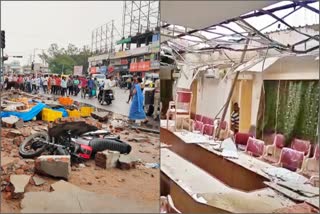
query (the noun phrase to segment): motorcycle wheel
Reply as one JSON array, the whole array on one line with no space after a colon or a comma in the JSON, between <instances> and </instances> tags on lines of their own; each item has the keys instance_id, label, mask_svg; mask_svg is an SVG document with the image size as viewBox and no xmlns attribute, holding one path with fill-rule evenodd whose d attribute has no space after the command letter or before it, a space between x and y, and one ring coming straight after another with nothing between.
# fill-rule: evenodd
<instances>
[{"instance_id":1,"label":"motorcycle wheel","mask_svg":"<svg viewBox=\"0 0 320 214\"><path fill-rule=\"evenodd\" d=\"M107 105L109 105L113 102L109 99L107 100L106 101Z\"/></svg>"},{"instance_id":2,"label":"motorcycle wheel","mask_svg":"<svg viewBox=\"0 0 320 214\"><path fill-rule=\"evenodd\" d=\"M49 135L45 132L40 132L29 136L22 142L19 148L19 153L21 157L26 158L33 158L39 156L46 150L47 146L47 144L45 144L39 141L40 139L44 140L48 142L49 140ZM39 147L37 148L34 151L34 147Z\"/></svg>"}]
</instances>

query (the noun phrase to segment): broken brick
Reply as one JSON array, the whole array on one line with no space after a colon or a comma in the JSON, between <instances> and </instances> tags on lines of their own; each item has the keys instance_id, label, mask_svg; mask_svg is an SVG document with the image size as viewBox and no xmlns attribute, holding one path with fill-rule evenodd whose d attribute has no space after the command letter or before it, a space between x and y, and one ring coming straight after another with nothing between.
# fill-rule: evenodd
<instances>
[{"instance_id":1,"label":"broken brick","mask_svg":"<svg viewBox=\"0 0 320 214\"><path fill-rule=\"evenodd\" d=\"M35 171L40 174L47 175L55 177L68 179L70 175L71 170L70 161L70 156L50 156L45 155L37 158L35 162Z\"/></svg>"},{"instance_id":2,"label":"broken brick","mask_svg":"<svg viewBox=\"0 0 320 214\"><path fill-rule=\"evenodd\" d=\"M123 170L128 170L134 168L136 168L137 162L137 160L133 158L129 155L120 155L118 167Z\"/></svg>"},{"instance_id":3,"label":"broken brick","mask_svg":"<svg viewBox=\"0 0 320 214\"><path fill-rule=\"evenodd\" d=\"M117 166L117 163L120 156L120 153L117 151L110 151L106 150L102 152L98 152L95 157L95 162L96 166L106 169L112 168Z\"/></svg>"}]
</instances>

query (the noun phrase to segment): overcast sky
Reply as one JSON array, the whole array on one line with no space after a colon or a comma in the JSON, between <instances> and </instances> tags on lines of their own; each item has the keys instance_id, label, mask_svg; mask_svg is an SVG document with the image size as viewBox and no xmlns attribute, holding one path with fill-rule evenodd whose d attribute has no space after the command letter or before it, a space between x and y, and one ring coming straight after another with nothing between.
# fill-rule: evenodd
<instances>
[{"instance_id":1,"label":"overcast sky","mask_svg":"<svg viewBox=\"0 0 320 214\"><path fill-rule=\"evenodd\" d=\"M24 58L20 60L22 64L28 63L34 48L43 49L47 49L52 43L56 43L61 47L65 47L70 43L80 47L87 45L91 46L91 38L92 30L114 19L116 27L121 33L122 15L122 11L123 1L76 1L78 2L67 1L1 1L1 29L6 31L6 43L5 54L12 55L22 55ZM36 55L42 52L37 50Z\"/></svg>"}]
</instances>

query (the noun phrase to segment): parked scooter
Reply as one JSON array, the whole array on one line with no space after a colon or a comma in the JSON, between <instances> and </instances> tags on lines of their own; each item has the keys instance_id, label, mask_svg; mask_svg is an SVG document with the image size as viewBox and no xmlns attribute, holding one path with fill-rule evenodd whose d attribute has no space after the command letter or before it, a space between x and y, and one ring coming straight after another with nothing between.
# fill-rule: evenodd
<instances>
[{"instance_id":1,"label":"parked scooter","mask_svg":"<svg viewBox=\"0 0 320 214\"><path fill-rule=\"evenodd\" d=\"M59 124L49 129L48 132L40 132L30 136L23 141L19 148L19 154L24 158L33 158L43 154L56 155L70 155L72 162L81 162L95 156L98 151L109 150L118 151L122 154L127 154L131 152L131 146L125 142L121 141L119 136L112 135L108 130L97 130L97 128L82 121L79 122L68 122L63 124Z\"/></svg>"}]
</instances>

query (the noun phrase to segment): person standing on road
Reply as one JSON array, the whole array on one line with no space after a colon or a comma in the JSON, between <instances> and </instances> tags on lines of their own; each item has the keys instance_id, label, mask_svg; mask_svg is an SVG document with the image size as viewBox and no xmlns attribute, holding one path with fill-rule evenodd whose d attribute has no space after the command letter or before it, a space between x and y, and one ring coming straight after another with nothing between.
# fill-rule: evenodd
<instances>
[{"instance_id":1,"label":"person standing on road","mask_svg":"<svg viewBox=\"0 0 320 214\"><path fill-rule=\"evenodd\" d=\"M34 75L33 75L31 80L32 88L32 93L36 92L36 79Z\"/></svg>"},{"instance_id":2,"label":"person standing on road","mask_svg":"<svg viewBox=\"0 0 320 214\"><path fill-rule=\"evenodd\" d=\"M22 90L23 79L22 75L18 75L17 84L18 82L18 89Z\"/></svg>"},{"instance_id":3,"label":"person standing on road","mask_svg":"<svg viewBox=\"0 0 320 214\"><path fill-rule=\"evenodd\" d=\"M129 116L129 120L133 121L138 120L143 120L144 123L146 123L149 121L146 119L146 115L144 109L144 97L141 88L142 78L140 77L138 77L136 81L136 84L134 84L134 89L132 93L133 95L132 102L130 107Z\"/></svg>"},{"instance_id":4,"label":"person standing on road","mask_svg":"<svg viewBox=\"0 0 320 214\"><path fill-rule=\"evenodd\" d=\"M47 75L44 75L42 78L43 90L45 94L47 93L48 85L48 79Z\"/></svg>"},{"instance_id":5,"label":"person standing on road","mask_svg":"<svg viewBox=\"0 0 320 214\"><path fill-rule=\"evenodd\" d=\"M98 78L94 78L94 83L93 96L97 97L97 90L99 90L100 85L98 80L96 79Z\"/></svg>"},{"instance_id":6,"label":"person standing on road","mask_svg":"<svg viewBox=\"0 0 320 214\"><path fill-rule=\"evenodd\" d=\"M93 79L91 78L93 77L89 77L88 79L88 83L86 84L88 84L88 88L89 98L92 98L93 95L92 92L94 88L95 84Z\"/></svg>"},{"instance_id":7,"label":"person standing on road","mask_svg":"<svg viewBox=\"0 0 320 214\"><path fill-rule=\"evenodd\" d=\"M79 78L77 75L74 79L73 84L73 92L74 96L77 96L79 92L79 85L80 83Z\"/></svg>"},{"instance_id":8,"label":"person standing on road","mask_svg":"<svg viewBox=\"0 0 320 214\"><path fill-rule=\"evenodd\" d=\"M54 74L52 77L52 87L51 94L53 94L53 96L56 92L56 77Z\"/></svg>"},{"instance_id":9,"label":"person standing on road","mask_svg":"<svg viewBox=\"0 0 320 214\"><path fill-rule=\"evenodd\" d=\"M132 80L131 79L129 86L130 84L130 88L127 89L131 90L129 92L129 97L127 103L129 103L132 98L133 94L132 93L135 87L136 81L136 76L134 76Z\"/></svg>"},{"instance_id":10,"label":"person standing on road","mask_svg":"<svg viewBox=\"0 0 320 214\"><path fill-rule=\"evenodd\" d=\"M87 90L88 82L86 78L82 78L80 83L81 87L81 97L84 98L85 98Z\"/></svg>"},{"instance_id":11,"label":"person standing on road","mask_svg":"<svg viewBox=\"0 0 320 214\"><path fill-rule=\"evenodd\" d=\"M67 91L67 82L65 77L62 77L61 82L61 96L65 96Z\"/></svg>"},{"instance_id":12,"label":"person standing on road","mask_svg":"<svg viewBox=\"0 0 320 214\"><path fill-rule=\"evenodd\" d=\"M73 94L73 78L71 75L68 79L67 83L68 93L69 96Z\"/></svg>"},{"instance_id":13,"label":"person standing on road","mask_svg":"<svg viewBox=\"0 0 320 214\"><path fill-rule=\"evenodd\" d=\"M40 89L41 82L41 78L39 75L36 79L36 93L38 93Z\"/></svg>"},{"instance_id":14,"label":"person standing on road","mask_svg":"<svg viewBox=\"0 0 320 214\"><path fill-rule=\"evenodd\" d=\"M15 75L13 75L13 87L16 89L18 89L18 77Z\"/></svg>"},{"instance_id":15,"label":"person standing on road","mask_svg":"<svg viewBox=\"0 0 320 214\"><path fill-rule=\"evenodd\" d=\"M52 75L51 75L49 76L48 77L48 90L47 91L49 95L51 93L52 85Z\"/></svg>"},{"instance_id":16,"label":"person standing on road","mask_svg":"<svg viewBox=\"0 0 320 214\"><path fill-rule=\"evenodd\" d=\"M153 118L156 120L157 119L159 115L158 114L158 109L160 105L160 79L157 79L155 82L154 98L154 107Z\"/></svg>"},{"instance_id":17,"label":"person standing on road","mask_svg":"<svg viewBox=\"0 0 320 214\"><path fill-rule=\"evenodd\" d=\"M56 95L62 94L61 93L61 75L59 75L58 77L57 75L56 82Z\"/></svg>"}]
</instances>

